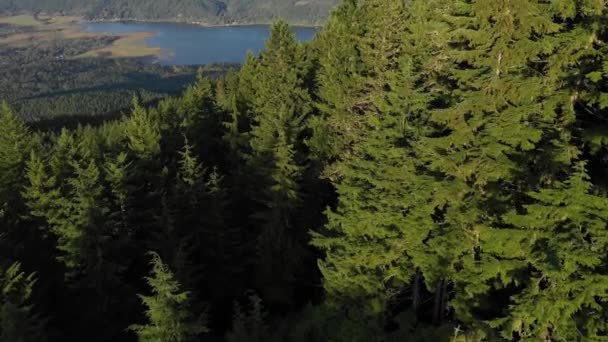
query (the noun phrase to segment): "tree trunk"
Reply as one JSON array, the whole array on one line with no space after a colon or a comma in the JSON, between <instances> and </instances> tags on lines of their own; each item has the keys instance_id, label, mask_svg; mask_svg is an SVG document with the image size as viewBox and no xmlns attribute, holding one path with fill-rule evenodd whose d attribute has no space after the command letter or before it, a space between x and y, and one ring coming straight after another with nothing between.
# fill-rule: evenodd
<instances>
[{"instance_id":1,"label":"tree trunk","mask_svg":"<svg viewBox=\"0 0 608 342\"><path fill-rule=\"evenodd\" d=\"M448 283L444 281L443 284L442 288L441 305L441 314L440 321L442 321L447 315L449 311L448 308Z\"/></svg>"},{"instance_id":2,"label":"tree trunk","mask_svg":"<svg viewBox=\"0 0 608 342\"><path fill-rule=\"evenodd\" d=\"M417 319L417 315L418 309L420 305L420 273L417 269L413 279L412 292L412 306L411 308Z\"/></svg>"},{"instance_id":3,"label":"tree trunk","mask_svg":"<svg viewBox=\"0 0 608 342\"><path fill-rule=\"evenodd\" d=\"M433 320L433 324L438 325L442 323L444 308L443 303L444 305L444 293L445 287L443 278L437 282L435 289L434 300Z\"/></svg>"}]
</instances>

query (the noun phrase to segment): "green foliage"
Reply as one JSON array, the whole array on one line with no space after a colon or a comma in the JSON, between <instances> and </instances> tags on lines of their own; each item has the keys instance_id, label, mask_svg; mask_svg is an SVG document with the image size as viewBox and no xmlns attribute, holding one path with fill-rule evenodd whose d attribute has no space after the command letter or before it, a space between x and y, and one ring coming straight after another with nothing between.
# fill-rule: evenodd
<instances>
[{"instance_id":1,"label":"green foliage","mask_svg":"<svg viewBox=\"0 0 608 342\"><path fill-rule=\"evenodd\" d=\"M457 318L485 330L492 336L496 332L483 323L483 317L500 316L499 310L492 303L494 292L503 291L515 301L517 289L528 281L533 255L524 253L515 241L535 240L534 233L509 229L504 226L507 212L528 205L521 193L555 185L557 181L582 154L572 139L572 127L578 111L571 94L576 91L577 83L564 81L579 74L572 66L588 57L587 46L571 39L575 36L584 37L593 36L593 25L587 26L585 22L595 20L581 8L577 21L565 26L557 17L570 18L572 13L556 4L525 2L476 2L455 1L449 4L420 3L414 6L419 12L412 13L413 17L426 17L444 32L438 45L430 47L433 55L442 56L427 72L439 89L430 100L428 112L430 123L437 129L414 145L416 156L424 165L413 182L423 184L431 177L433 185L430 194L433 206L418 206L411 214L433 217L432 230L425 243L437 259L430 264L420 263L427 284L444 277L453 280L454 297L451 302ZM536 338L552 336L548 330L531 333L522 328L522 336ZM549 329L556 332L567 327L556 327Z\"/></svg>"},{"instance_id":2,"label":"green foliage","mask_svg":"<svg viewBox=\"0 0 608 342\"><path fill-rule=\"evenodd\" d=\"M556 183L550 188L530 193L532 203L525 205L525 213L509 212L504 220L513 227L509 247L516 248L526 255L533 270L526 278L516 280L523 284L517 294L511 297L512 302L506 317L495 320L491 325L501 327L507 339L514 331L520 336L535 338L539 336L562 340L575 340L581 335L598 339L607 332L605 304L608 296L607 277L603 255L608 247L608 236L606 232L608 201L605 197L595 195L584 164L577 164L571 176L563 182ZM496 258L505 257L510 253L506 251ZM521 234L521 230L535 234Z\"/></svg>"},{"instance_id":3,"label":"green foliage","mask_svg":"<svg viewBox=\"0 0 608 342\"><path fill-rule=\"evenodd\" d=\"M179 284L172 273L156 253L150 253L152 257L151 263L152 268L151 275L145 279L152 290L153 296L139 296L147 309L146 313L149 323L145 325L134 325L129 328L136 332L140 341L169 342L197 341L197 336L208 331L203 320L199 318L195 318L190 311L190 293L181 291Z\"/></svg>"},{"instance_id":4,"label":"green foliage","mask_svg":"<svg viewBox=\"0 0 608 342\"><path fill-rule=\"evenodd\" d=\"M324 285L330 302L343 307L370 329L379 329L386 304L399 289L408 284L416 269L411 260L412 255L423 249L422 242L426 236L424 226L412 226L404 215L419 199L415 194L425 190L414 188L410 181L416 168L408 157L410 153L407 133L402 124L411 117L386 105L387 98L397 90L391 88L399 68L400 54L395 52L405 32L404 22L405 8L401 1L383 2L392 9L383 13L379 2L369 1L357 9L352 3L346 2L331 20L337 32L343 30L352 22L357 22L357 28L349 28L350 39L356 40L361 54L361 74L354 76L361 87L357 96L367 98L367 103L353 112L353 108L332 111L323 123L329 130L337 129L333 125L343 115L356 116L358 131L356 141L348 141L348 150L340 151L342 160L329 166L339 198L339 204L336 209L327 211L328 222L323 232L313 234L313 244L326 252L326 258L318 263L324 277ZM321 101L357 101L349 95L331 93L332 86L328 83L320 89L324 97ZM327 69L334 70L342 65L340 61L328 56L327 61L323 56L321 74ZM382 41L387 43L383 49L375 49L368 46L372 41ZM345 142L346 135L330 137L338 146ZM348 18L345 14L355 11L356 19ZM388 31L382 28L393 22ZM333 108L340 106L337 102L333 102ZM376 64L380 59L384 65ZM369 57L362 54L374 54Z\"/></svg>"},{"instance_id":5,"label":"green foliage","mask_svg":"<svg viewBox=\"0 0 608 342\"><path fill-rule=\"evenodd\" d=\"M136 101L131 116L94 127L86 126L39 132L20 122L5 104L0 113L0 194L8 210L0 234L2 260L22 260L28 268L39 269L42 295L35 298L54 318L50 323L63 340L128 340L136 334L143 341L198 341L209 330L229 341L604 341L608 335L608 194L606 148L607 3L600 1L345 0L313 43L298 44L285 21L274 24L266 49L257 57L250 53L241 69L216 80L204 77L205 69L181 97L167 98L154 107L145 107ZM0 310L0 333L8 332L4 322L26 324L11 332L23 333L29 321L13 317L31 317L31 279L13 267L0 275L0 285L9 282L11 310ZM146 278L147 250L152 250L152 272ZM209 307L209 322L198 315ZM260 294L242 298L246 288ZM134 319L147 322L125 329ZM143 307L132 302L140 292ZM8 302L3 292L0 304Z\"/></svg>"},{"instance_id":6,"label":"green foliage","mask_svg":"<svg viewBox=\"0 0 608 342\"><path fill-rule=\"evenodd\" d=\"M395 293L408 286L413 271L420 270L429 291L435 292L434 321L439 322L445 314L446 286L453 288L451 305L457 319L485 331L482 335L498 338L494 326L513 323L517 336L533 338L570 335L575 319L565 323L530 322L526 317L543 318L539 312L532 314L523 311L488 325L482 322L501 313L494 302L498 292L515 302L521 287L534 282L536 270L530 270L536 245L528 254L519 243L535 241L537 235L505 227L510 210L519 211L530 203L523 193L543 187L554 187L582 153L572 138L575 119L580 107L592 108L599 95L596 86L582 86L587 79L593 85L601 75L588 73L598 66L596 59L601 45L593 43L601 26L595 24L605 5L587 4L581 8L529 2L413 1L409 6L409 18L404 20L405 9L385 11L386 6L403 6L401 1L377 3L373 1L346 2L336 11L318 41L320 53L319 90L321 116L311 123L315 134L308 144L328 166L324 172L338 190L339 206L327 212L327 230L314 234L313 243L328 253L320 265L329 299L362 315L386 315ZM598 293L586 304L576 305L581 300L571 292L561 297L572 310L571 318L591 306L599 309L598 317L604 317ZM596 323L591 336L605 334ZM582 93L595 95L595 100L582 99ZM566 26L558 17L574 20ZM541 274L536 283L548 281ZM359 307L363 298L369 307ZM578 74L592 75L584 80ZM503 335L511 337L511 329Z\"/></svg>"},{"instance_id":7,"label":"green foliage","mask_svg":"<svg viewBox=\"0 0 608 342\"><path fill-rule=\"evenodd\" d=\"M248 306L244 308L237 302L235 302L234 307L233 325L231 331L227 333L226 338L227 342L243 342L247 341L256 342L268 341L271 335L266 320L267 314L264 309L261 298L255 294L249 294L248 300L249 304Z\"/></svg>"},{"instance_id":8,"label":"green foliage","mask_svg":"<svg viewBox=\"0 0 608 342\"><path fill-rule=\"evenodd\" d=\"M46 341L47 337L44 330L46 320L35 314L30 300L36 280L34 274L27 275L22 270L21 263L15 263L6 269L0 268L0 340L5 341L23 342L32 341Z\"/></svg>"},{"instance_id":9,"label":"green foliage","mask_svg":"<svg viewBox=\"0 0 608 342\"><path fill-rule=\"evenodd\" d=\"M21 188L24 184L24 179L23 168L29 154L35 145L28 127L19 119L5 101L0 104L0 218L7 223L18 219L14 214L20 211L21 199L19 195Z\"/></svg>"},{"instance_id":10,"label":"green foliage","mask_svg":"<svg viewBox=\"0 0 608 342\"><path fill-rule=\"evenodd\" d=\"M180 152L179 168L178 175L179 181L185 189L185 187L195 188L194 191L196 191L196 185L201 186L204 172L202 165L197 161L197 158L192 155L192 145L191 147L186 140L183 151Z\"/></svg>"},{"instance_id":11,"label":"green foliage","mask_svg":"<svg viewBox=\"0 0 608 342\"><path fill-rule=\"evenodd\" d=\"M74 175L58 182L61 178L54 175L49 175L45 164L38 155L32 152L31 158L27 164L27 173L30 184L26 188L24 194L33 215L45 218L51 229L58 239L57 248L65 254L58 258L69 268L77 268L84 263L90 250L102 232L101 227L103 221L104 209L101 202L102 188L100 184L100 171L93 159L80 161L70 160L64 166L70 168ZM55 171L65 171L60 168Z\"/></svg>"},{"instance_id":12,"label":"green foliage","mask_svg":"<svg viewBox=\"0 0 608 342\"><path fill-rule=\"evenodd\" d=\"M363 82L360 82L363 65L358 50L358 41L363 33L360 27L361 21L358 17L358 1L350 0L342 3L334 12L318 37L313 43L319 51L318 92L319 100L317 105L322 115L311 119L310 125L314 133L308 143L315 156L320 159L330 161L337 158L349 156L347 148L360 134L357 128L356 116L351 114L363 89Z\"/></svg>"},{"instance_id":13,"label":"green foliage","mask_svg":"<svg viewBox=\"0 0 608 342\"><path fill-rule=\"evenodd\" d=\"M205 69L200 69L195 83L186 90L180 100L176 110L180 121L180 129L185 136L196 146L198 154L208 162L217 165L221 163L222 158L217 151L225 149L223 140L225 116L216 103L215 88L212 80L205 76ZM177 118L170 118L171 121Z\"/></svg>"},{"instance_id":14,"label":"green foliage","mask_svg":"<svg viewBox=\"0 0 608 342\"><path fill-rule=\"evenodd\" d=\"M141 106L137 99L134 99L133 104L133 110L130 117L125 122L125 131L128 142L129 149L138 157L144 160L149 160L160 153L160 130L158 121L147 109Z\"/></svg>"},{"instance_id":15,"label":"green foliage","mask_svg":"<svg viewBox=\"0 0 608 342\"><path fill-rule=\"evenodd\" d=\"M68 125L74 125L83 120L100 123L110 117L115 118L123 111L128 111L134 96L139 96L144 103L153 103L168 95L178 95L196 76L196 66L179 66L171 67L149 62L148 58L79 58L82 54L110 46L118 37L96 35L82 38L70 38L68 34L63 34L51 25L43 25L35 27L13 26L2 25L0 33L6 41L0 51L0 58L3 62L3 74L0 80L0 94L18 112L20 117L41 127L55 129ZM211 76L221 74L232 67L227 65L208 68L207 75ZM23 44L24 40L12 42L24 36L31 36L34 41Z\"/></svg>"},{"instance_id":16,"label":"green foliage","mask_svg":"<svg viewBox=\"0 0 608 342\"><path fill-rule=\"evenodd\" d=\"M104 167L104 171L106 175L106 181L109 183L112 201L116 206L113 212L118 215L118 219L123 225L127 224L129 212L128 213L131 196L130 190L128 186L128 181L130 178L131 169L132 164L127 161L127 153L119 153L115 160L107 160Z\"/></svg>"},{"instance_id":17,"label":"green foliage","mask_svg":"<svg viewBox=\"0 0 608 342\"><path fill-rule=\"evenodd\" d=\"M2 147L0 150L0 185L3 190L14 190L18 188L19 184L14 184L14 181L21 179L20 171L25 160L32 146L31 138L28 127L21 121L11 109L5 101L0 106L0 144Z\"/></svg>"},{"instance_id":18,"label":"green foliage","mask_svg":"<svg viewBox=\"0 0 608 342\"><path fill-rule=\"evenodd\" d=\"M301 258L299 235L303 235L294 221L301 202L300 184L304 170L304 159L296 153L302 144L301 140L307 118L311 111L311 99L304 83L307 70L302 47L298 45L293 33L285 22L279 21L272 27L270 39L266 43L267 48L254 63L257 75L251 83L251 131L249 135L250 152L245 156L248 167L256 176L252 197L260 209L252 217L259 225L261 231L257 240L259 279L270 288L264 295L269 301L271 296L277 301L287 302L295 268ZM276 281L276 274L281 274L281 281Z\"/></svg>"}]
</instances>

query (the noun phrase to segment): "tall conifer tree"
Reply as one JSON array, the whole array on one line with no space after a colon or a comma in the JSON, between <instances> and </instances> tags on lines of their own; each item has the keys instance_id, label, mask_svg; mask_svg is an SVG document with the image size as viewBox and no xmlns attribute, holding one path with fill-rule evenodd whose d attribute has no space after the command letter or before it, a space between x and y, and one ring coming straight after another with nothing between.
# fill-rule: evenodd
<instances>
[{"instance_id":1,"label":"tall conifer tree","mask_svg":"<svg viewBox=\"0 0 608 342\"><path fill-rule=\"evenodd\" d=\"M378 334L390 317L387 307L400 291L409 285L416 272L410 253L419 248L424 236L422 227L412 228L404 215L418 199L412 196L413 191L426 191L414 188L410 181L411 176L416 170L412 161L411 142L418 137L409 125L415 125L415 114L421 111L413 99L402 95L416 79L410 69L412 61L407 60L405 43L406 33L406 6L403 1L364 1L357 5L347 2L334 14L325 39L338 39L342 35L350 36L358 48L349 52L354 54L351 58L359 63L358 74L347 73L353 78L343 82L359 88L356 93L338 95L330 92L330 78L322 82L322 109L327 111L321 124L326 128L314 133L324 135L330 132L329 138L341 140L343 154L332 157L326 174L333 182L339 195L337 209L327 211L328 223L323 231L314 234L313 244L326 251L325 260L319 262L324 278L324 286L331 304L348 310L350 317L365 325L361 333ZM343 61L333 55L322 58L321 74L336 72L336 68L344 67ZM347 137L334 125L339 122L352 125L354 136ZM331 102L333 109L326 107Z\"/></svg>"},{"instance_id":2,"label":"tall conifer tree","mask_svg":"<svg viewBox=\"0 0 608 342\"><path fill-rule=\"evenodd\" d=\"M574 67L593 45L592 41L597 27L589 24L598 13L603 13L605 4L596 3L576 4L570 1L538 2L524 0L520 1L456 1L432 3L413 1L413 14L441 27L431 55L438 56L426 71L437 89L428 102L430 124L435 131L420 139L413 147L421 166L412 182L419 184L432 183L428 196L409 212L412 223L431 227L425 242L428 257L413 261L421 268L429 289L434 289L436 296L435 320L439 322L445 314L448 288L454 294L450 303L458 319L486 332L489 338L497 338L494 330L484 321L495 315L500 316L495 296L508 296L529 277L532 255L522 254L520 243L534 239L534 232L509 228L503 217L512 207L519 211L529 203L524 193L551 186L571 170L580 153L572 138L576 112L578 70ZM544 286L537 283L536 292Z\"/></svg>"},{"instance_id":3,"label":"tall conifer tree","mask_svg":"<svg viewBox=\"0 0 608 342\"><path fill-rule=\"evenodd\" d=\"M24 122L21 121L6 102L0 103L0 201L1 209L4 214L6 224L6 215L14 215L20 208L20 196L21 188L24 183L24 166L26 161L33 146L32 141L33 137ZM18 219L14 216L12 220Z\"/></svg>"},{"instance_id":4,"label":"tall conifer tree","mask_svg":"<svg viewBox=\"0 0 608 342\"><path fill-rule=\"evenodd\" d=\"M197 341L197 336L208 331L203 320L194 316L190 310L190 293L182 291L172 272L163 262L158 254L152 253L152 259L151 264L152 268L151 275L146 279L153 292L153 296L139 296L147 309L145 314L150 322L146 325L134 325L129 328L136 332L141 342L180 342Z\"/></svg>"},{"instance_id":5,"label":"tall conifer tree","mask_svg":"<svg viewBox=\"0 0 608 342\"><path fill-rule=\"evenodd\" d=\"M304 159L299 153L305 122L312 109L310 96L304 85L304 78L307 72L303 57L303 49L297 42L294 34L286 22L280 21L273 25L270 38L266 43L267 48L260 56L256 70L258 73L252 87L256 95L252 102L252 126L250 142L251 153L247 158L248 166L253 176L251 185L257 211L252 216L260 229L257 248L259 259L257 263L259 286L268 287L268 291L264 295L268 301L288 303L294 280L293 275L302 257L302 240L304 231L298 225L295 216L300 205L300 183L304 166Z\"/></svg>"}]
</instances>

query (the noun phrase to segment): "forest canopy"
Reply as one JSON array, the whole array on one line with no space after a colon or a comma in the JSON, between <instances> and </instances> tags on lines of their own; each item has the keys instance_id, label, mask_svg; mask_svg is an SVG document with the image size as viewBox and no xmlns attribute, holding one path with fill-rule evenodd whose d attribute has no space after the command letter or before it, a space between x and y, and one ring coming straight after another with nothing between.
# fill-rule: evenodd
<instances>
[{"instance_id":1,"label":"forest canopy","mask_svg":"<svg viewBox=\"0 0 608 342\"><path fill-rule=\"evenodd\" d=\"M230 342L301 341L603 341L608 339L608 102L608 5L605 1L461 0L343 0L314 41L299 44L285 21L275 22L263 53L249 56L241 68L214 79L201 73L181 96L168 98L148 108L135 97L129 115L97 125L49 130L28 126L6 103L0 107L0 341L226 341Z\"/></svg>"}]
</instances>

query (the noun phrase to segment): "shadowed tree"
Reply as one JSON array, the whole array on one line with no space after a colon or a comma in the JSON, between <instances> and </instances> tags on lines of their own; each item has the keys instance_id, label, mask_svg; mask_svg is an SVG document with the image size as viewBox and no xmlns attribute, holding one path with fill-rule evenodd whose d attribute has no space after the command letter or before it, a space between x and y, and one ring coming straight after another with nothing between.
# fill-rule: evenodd
<instances>
[{"instance_id":1,"label":"shadowed tree","mask_svg":"<svg viewBox=\"0 0 608 342\"><path fill-rule=\"evenodd\" d=\"M150 276L146 280L152 291L152 296L140 295L141 299L146 308L146 315L149 323L145 325L133 325L129 328L137 333L140 342L180 342L197 341L200 334L208 331L202 318L197 318L190 312L190 293L182 291L179 284L172 273L156 253L151 253L152 259L151 263L152 269Z\"/></svg>"}]
</instances>

